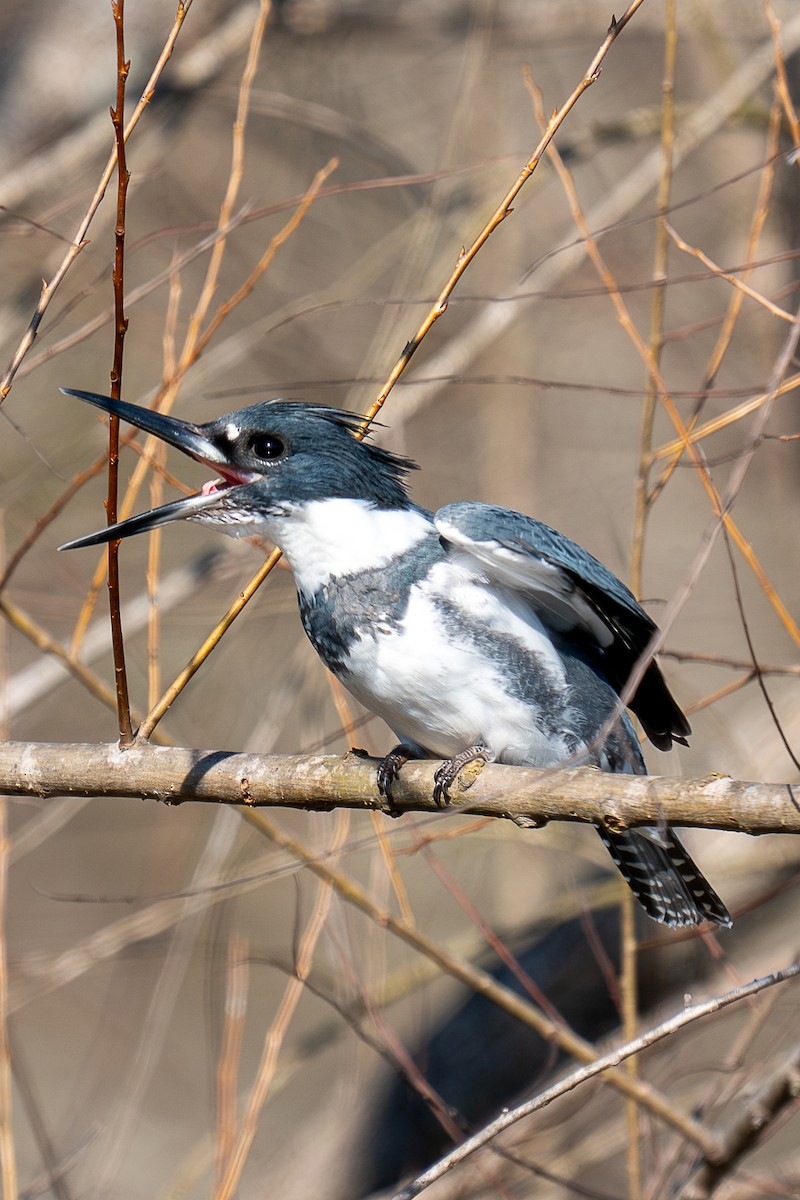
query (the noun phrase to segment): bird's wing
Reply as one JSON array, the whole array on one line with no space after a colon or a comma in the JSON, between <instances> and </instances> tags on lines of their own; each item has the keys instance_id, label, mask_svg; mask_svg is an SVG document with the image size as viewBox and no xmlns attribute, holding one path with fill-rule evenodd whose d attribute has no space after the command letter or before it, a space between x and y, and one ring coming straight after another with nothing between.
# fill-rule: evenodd
<instances>
[{"instance_id":1,"label":"bird's wing","mask_svg":"<svg viewBox=\"0 0 800 1200\"><path fill-rule=\"evenodd\" d=\"M518 593L548 627L584 647L619 695L623 691L635 665L657 627L626 586L615 575L583 548L539 521L501 507L463 501L443 507L435 515L436 528L450 551L468 563L480 577ZM651 660L629 702L653 744L666 751L675 740L684 744L691 730L688 721L671 694L656 662Z\"/></svg>"},{"instance_id":2,"label":"bird's wing","mask_svg":"<svg viewBox=\"0 0 800 1200\"><path fill-rule=\"evenodd\" d=\"M656 626L622 582L609 569L573 541L533 518L496 506L472 502L459 502L442 507L435 515L436 530L453 551L467 557L486 578L525 596L546 623L561 631L581 630L603 651L619 640L638 654L648 642Z\"/></svg>"}]
</instances>

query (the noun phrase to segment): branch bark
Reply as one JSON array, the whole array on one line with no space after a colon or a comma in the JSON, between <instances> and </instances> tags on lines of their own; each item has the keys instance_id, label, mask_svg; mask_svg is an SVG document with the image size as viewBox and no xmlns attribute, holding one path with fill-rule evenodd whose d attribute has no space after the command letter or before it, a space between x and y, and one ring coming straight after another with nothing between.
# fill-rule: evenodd
<instances>
[{"instance_id":1,"label":"branch bark","mask_svg":"<svg viewBox=\"0 0 800 1200\"><path fill-rule=\"evenodd\" d=\"M800 964L796 963L787 968L769 975L701 1004L692 1004L676 1015L570 1074L539 1094L511 1109L504 1109L498 1117L471 1136L426 1170L394 1196L391 1200L412 1200L428 1187L522 1119L545 1108L555 1100L606 1070L608 1066L616 1066L688 1025L731 1004L753 996L776 984L796 977L800 971ZM691 1193L684 1190L680 1200L704 1200L709 1193ZM710 1172L716 1165L709 1164Z\"/></svg>"},{"instance_id":2,"label":"branch bark","mask_svg":"<svg viewBox=\"0 0 800 1200\"><path fill-rule=\"evenodd\" d=\"M719 1132L722 1153L716 1162L705 1161L680 1194L682 1200L707 1200L716 1190L719 1184L730 1177L741 1160L755 1149L770 1133L775 1132L777 1120L789 1107L797 1105L800 1094L800 1046L796 1046L769 1074L765 1075L758 1087L747 1091L733 1115Z\"/></svg>"},{"instance_id":3,"label":"branch bark","mask_svg":"<svg viewBox=\"0 0 800 1200\"><path fill-rule=\"evenodd\" d=\"M394 787L391 810L375 786L377 761L357 751L344 756L263 756L226 751L140 745L122 750L116 744L0 743L0 794L46 797L65 795L139 797L175 804L192 801L264 807L285 807L325 811L340 807L389 811L395 816L405 812L439 812L432 798L435 761L408 763ZM752 833L800 833L800 785L738 781L718 774L690 780L661 777L612 775L588 767L541 769L488 765L476 777L462 771L465 787L454 786L452 811L511 819L523 827L535 827L556 819L601 824L613 830L660 823Z\"/></svg>"}]
</instances>

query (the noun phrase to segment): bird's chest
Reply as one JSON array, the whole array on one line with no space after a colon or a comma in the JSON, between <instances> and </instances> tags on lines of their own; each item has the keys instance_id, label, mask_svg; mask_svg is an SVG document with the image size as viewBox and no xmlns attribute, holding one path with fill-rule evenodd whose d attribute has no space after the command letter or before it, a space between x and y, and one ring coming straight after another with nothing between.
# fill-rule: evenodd
<instances>
[{"instance_id":1,"label":"bird's chest","mask_svg":"<svg viewBox=\"0 0 800 1200\"><path fill-rule=\"evenodd\" d=\"M387 584L378 571L362 572L355 580L338 580L320 588L313 596L298 593L300 613L305 631L316 651L331 670L339 676L348 674L355 644L363 644L362 657L376 657L385 646L402 634L403 623L408 604L408 592Z\"/></svg>"},{"instance_id":2,"label":"bird's chest","mask_svg":"<svg viewBox=\"0 0 800 1200\"><path fill-rule=\"evenodd\" d=\"M304 627L318 653L354 696L388 723L398 736L438 755L451 755L468 745L481 741L507 760L552 757L543 745L555 736L558 758L564 754L561 743L565 690L552 647L544 631L510 611L502 598L485 589L445 587L442 570L410 583L382 572L335 583L299 600Z\"/></svg>"},{"instance_id":3,"label":"bird's chest","mask_svg":"<svg viewBox=\"0 0 800 1200\"><path fill-rule=\"evenodd\" d=\"M430 571L444 556L438 537L428 534L413 545L413 555L399 553L377 566L341 574L332 573L312 590L298 582L298 597L301 617L306 633L323 661L339 678L359 669L353 660L355 647L361 646L359 658L374 659L399 637L403 638L411 597L420 579L427 578Z\"/></svg>"}]
</instances>

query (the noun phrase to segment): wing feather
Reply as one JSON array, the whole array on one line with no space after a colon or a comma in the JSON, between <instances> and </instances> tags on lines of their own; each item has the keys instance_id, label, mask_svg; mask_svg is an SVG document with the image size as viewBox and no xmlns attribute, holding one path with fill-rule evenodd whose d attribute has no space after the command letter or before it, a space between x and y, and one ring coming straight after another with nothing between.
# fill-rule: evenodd
<instances>
[{"instance_id":1,"label":"wing feather","mask_svg":"<svg viewBox=\"0 0 800 1200\"><path fill-rule=\"evenodd\" d=\"M654 622L623 583L606 566L572 540L531 517L497 506L472 502L459 502L442 507L434 516L436 529L454 554L465 556L482 576L523 596L544 623L555 631L577 637L619 694L623 690L634 666L656 630ZM630 703L654 745L667 750L674 740L683 742L691 727L670 693L656 662L651 662Z\"/></svg>"}]
</instances>

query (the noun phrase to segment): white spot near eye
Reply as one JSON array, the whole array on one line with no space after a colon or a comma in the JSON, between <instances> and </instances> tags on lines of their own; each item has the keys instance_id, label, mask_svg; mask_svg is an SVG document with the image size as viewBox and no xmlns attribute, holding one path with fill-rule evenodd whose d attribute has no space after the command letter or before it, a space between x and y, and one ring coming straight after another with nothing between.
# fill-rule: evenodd
<instances>
[{"instance_id":1,"label":"white spot near eye","mask_svg":"<svg viewBox=\"0 0 800 1200\"><path fill-rule=\"evenodd\" d=\"M225 428L225 434L228 440L232 442L238 438L240 434L240 429L234 422L229 422Z\"/></svg>"}]
</instances>

